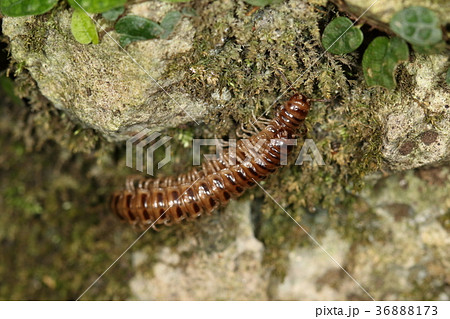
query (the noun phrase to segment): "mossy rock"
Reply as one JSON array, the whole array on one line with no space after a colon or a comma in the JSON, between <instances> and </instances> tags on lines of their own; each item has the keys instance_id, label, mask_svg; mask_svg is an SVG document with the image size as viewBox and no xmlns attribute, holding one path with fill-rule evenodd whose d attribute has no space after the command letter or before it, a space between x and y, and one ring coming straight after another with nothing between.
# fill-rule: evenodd
<instances>
[{"instance_id":1,"label":"mossy rock","mask_svg":"<svg viewBox=\"0 0 450 319\"><path fill-rule=\"evenodd\" d=\"M51 183L34 184L27 170L27 152L13 169L24 173L24 180L10 192L9 213L3 215L5 238L14 243L27 242L38 257L52 253L33 249L40 241L40 230L49 226L25 215L41 216L53 226L45 235L46 246L55 232L70 247L83 247L86 269L76 276L76 285L65 279L63 298L74 298L107 267L137 235L118 226L108 210L93 207L107 201L109 192L128 174L124 158L116 159L112 145L105 149L93 142L105 137L111 141L122 141L145 126L174 136L175 167L164 166L164 173L178 173L190 165L185 143L194 137L225 136L253 118L251 113L274 115L274 102L288 87L278 70L301 92L312 98L325 98L331 101L314 103L307 120L307 137L313 139L325 161L325 166L308 165L285 167L261 185L296 219L312 231L312 235L338 251L338 261L349 265L371 286L376 286L376 277L395 266L395 256L406 257L389 245L394 257L376 264L377 276L370 276L370 269L350 258L355 251L367 265L389 243L385 238L391 230L406 229L409 236L416 237L415 225L388 225L391 221L386 212L375 210L379 202L360 192L365 182L371 190L382 177L370 174L380 169L404 170L425 165L440 165L448 159L448 90L442 73L449 66L448 57L414 55L409 64L403 63L396 72L398 88L390 92L380 88L366 88L359 62L362 51L339 57L323 52L319 34L335 14L320 7L326 2L293 0L262 8L250 15L251 7L242 1L216 1L198 0L183 5L193 5L198 14L196 18L184 17L168 40L150 40L132 44L126 49L196 121L205 123L199 126L172 100L106 35L97 46L77 44L69 30L71 9L62 5L44 16L3 19L3 31L9 36L12 56L17 66L28 70L42 93L60 110L61 123L49 122L44 115L27 130L25 120L11 130L15 136L25 136L32 150L33 134L51 136L70 151L60 155L51 148L32 169L45 172L54 157L64 164L76 147L95 151L87 164L77 156L76 169L71 174L77 182L63 180L73 191L58 198ZM229 295L219 295L224 299L301 299L306 286L296 285L298 258L310 257L302 267L315 267L318 260L322 266L328 259L315 259L320 252L294 222L257 188L223 214L203 218L193 224L178 226L144 237L135 249L134 261L144 256L147 262L131 264L129 255L118 265L122 273L90 291L84 298L105 298L168 299L185 265L189 266L188 275L195 275L200 291L202 278L215 278L219 289L231 286ZM339 269L332 267L313 273L306 288L314 287L315 297L366 299L366 295L348 278L336 275ZM169 11L181 7L156 0L130 6L130 12L159 21ZM42 291L56 299L61 278L57 272L66 265L60 260L50 279L41 274L37 280L50 288L32 290L32 296L40 296ZM425 230L427 236L438 230L438 239L446 240L439 223L447 225L448 217L441 212L449 208L446 201L436 215L419 206L421 217L431 216L433 226ZM227 274L228 267L242 271L252 285L249 292L234 275L228 283L217 278ZM421 298L420 288L428 285L417 281L417 291L411 285L395 291L396 296ZM392 208L403 224L411 202L400 200ZM78 144L79 127L67 126L66 113L89 132ZM30 107L37 115L49 111L37 106L42 101L35 91ZM253 245L249 251L239 251L240 229ZM17 76L18 83L34 91L33 81L23 72ZM147 291L139 280L165 284L157 291ZM185 280L176 297L188 300L190 285ZM436 299L446 291L435 285L426 297ZM73 204L69 215L59 214L68 196ZM372 293L377 298L385 298L391 286L387 285ZM73 270L77 268L76 255L64 247ZM29 237L20 231L27 222L34 227ZM52 166L48 179L57 181L60 173ZM165 282L157 277L163 270L174 274ZM435 267L446 253L437 247ZM21 269L24 278L34 278L31 270ZM411 249L402 236L393 241ZM443 198L440 192L427 203L439 202ZM402 180L400 173L387 183L396 184ZM13 298L23 298L24 292L18 287ZM253 200L250 220L248 216L248 198ZM440 270L426 278L443 278ZM204 267L201 275L193 274L196 266ZM27 212L18 220L11 212ZM25 184L35 186L25 195ZM227 255L222 265L220 257L223 250ZM12 261L10 267L27 264ZM426 239L434 248L436 239ZM197 290L196 298L207 298ZM30 193L41 190L37 199ZM417 258L430 257L419 252ZM413 243L420 245L426 240L417 240ZM65 238L66 232L77 238ZM401 194L401 184L394 192ZM295 155L303 144L300 140ZM344 290L336 289L342 282ZM86 174L92 179L87 185ZM208 268L218 265L217 271ZM429 187L431 194L437 189Z\"/></svg>"},{"instance_id":2,"label":"mossy rock","mask_svg":"<svg viewBox=\"0 0 450 319\"><path fill-rule=\"evenodd\" d=\"M5 17L3 21L3 33L9 37L13 59L29 71L38 84L40 91L53 103L56 108L61 109L86 128L92 128L109 140L123 140L147 125L155 129L178 125L198 119L206 107L205 103L192 98L185 92L170 87L180 79L185 71L181 70L175 77L168 77L165 73L177 55L184 54L192 49L195 31L189 19L183 19L178 25L170 40L156 40L137 43L129 46L125 52L117 45L118 35L114 32L109 36L104 34L99 45L84 45L77 42L71 34L70 27L73 8L61 6L46 15L14 18ZM174 6L157 1L150 6L150 2L135 6L128 13L141 15L159 21ZM98 19L107 28L107 21Z\"/></svg>"}]
</instances>

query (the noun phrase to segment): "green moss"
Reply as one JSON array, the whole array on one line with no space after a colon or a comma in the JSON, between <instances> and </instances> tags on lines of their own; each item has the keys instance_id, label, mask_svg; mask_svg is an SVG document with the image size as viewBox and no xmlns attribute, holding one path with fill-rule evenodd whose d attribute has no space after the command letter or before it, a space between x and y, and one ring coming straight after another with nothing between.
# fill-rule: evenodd
<instances>
[{"instance_id":1,"label":"green moss","mask_svg":"<svg viewBox=\"0 0 450 319\"><path fill-rule=\"evenodd\" d=\"M25 106L10 105L8 101L1 112L0 131L0 145L2 149L2 165L0 169L0 191L2 195L2 213L0 217L0 240L3 259L0 265L0 298L7 300L27 299L44 300L74 300L141 234L128 225L122 224L111 214L108 204L110 193L124 184L125 177L135 171L126 167L124 156L114 157L115 149L101 141L95 145L89 144L92 139L84 130L77 135L75 126L63 127L67 120L45 108L45 103L39 104L41 108L35 115ZM153 257L161 248L176 246L185 238L204 237L207 231L210 240L203 240L210 245L221 245L214 241L214 224L212 220L205 219L179 227L166 228L164 232L148 232L131 250L143 250ZM83 298L90 300L122 300L129 297L128 282L135 270L131 266L131 254L126 254L111 269ZM33 130L23 130L24 119L32 126ZM172 145L177 152L183 143L176 140ZM172 169L184 168L176 165L159 173L166 174ZM145 265L148 270L156 260L150 259ZM232 241L235 235L231 232L224 240ZM125 150L121 148L117 153L124 154ZM37 98L37 94L28 96ZM230 217L228 222L235 222Z\"/></svg>"},{"instance_id":2,"label":"green moss","mask_svg":"<svg viewBox=\"0 0 450 319\"><path fill-rule=\"evenodd\" d=\"M29 32L29 36L23 39L25 40L27 45L27 49L32 52L38 53L41 52L45 45L46 32L47 32L45 27L44 27L38 23L32 22L34 23L25 23L25 26L28 28ZM45 18L40 17L39 19L36 19L36 21L43 22Z\"/></svg>"},{"instance_id":3,"label":"green moss","mask_svg":"<svg viewBox=\"0 0 450 319\"><path fill-rule=\"evenodd\" d=\"M174 62L168 72L168 76L178 73L180 65L187 65L186 70L189 76L181 84L184 89L213 105L218 104L211 97L215 90L225 88L231 92L232 98L220 109L212 111L206 120L207 126L203 137L207 137L209 131L215 131L219 137L228 135L236 129L236 125L224 119L230 118L239 123L252 122L252 111L258 115L269 109L269 115L274 113L273 101L288 87L283 78L276 72L280 71L292 82L296 81L294 88L312 98L327 98L333 100L327 103L314 103L306 124L308 129L307 138L313 138L327 165L315 168L310 165L285 167L270 179L264 186L282 206L287 208L299 222L306 211L313 212L324 209L332 213L345 211L355 203L355 195L362 188L365 175L378 169L381 164L382 126L377 115L377 108L388 100L382 90L374 89L368 94L363 87L357 88L348 78L358 78L358 71L354 66L356 54L339 57L326 54L322 57L323 48L320 43L320 29L329 18L320 10L308 10L287 6L265 7L249 17L243 4L225 1L212 5L207 1L200 1L196 9L202 19L195 27L197 32L193 49L186 63L186 55ZM266 246L266 264L274 267L274 273L281 278L285 272L286 252L299 243L298 227L269 199L264 202L258 237ZM350 227L349 234L362 236L359 229ZM350 220L359 218L358 212L346 218ZM292 162L300 150L301 142L294 152ZM252 194L261 194L257 189ZM370 220L370 214L364 215ZM363 234L366 238L369 230ZM287 100L287 95L280 100Z\"/></svg>"},{"instance_id":4,"label":"green moss","mask_svg":"<svg viewBox=\"0 0 450 319\"><path fill-rule=\"evenodd\" d=\"M205 125L172 129L163 133L174 137L171 145L174 162L157 173L163 175L172 175L186 171L190 166L190 156L185 156L193 138L224 136L236 131L239 123L248 123L252 118L252 111L258 115L269 109L269 114L274 114L273 102L287 87L278 69L293 83L297 78L295 89L313 98L328 98L330 102L315 102L306 124L308 131L305 137L313 139L324 159L326 166L313 166L307 163L302 166L289 165L271 177L263 186L297 221L311 220L312 226L319 211L331 214L331 225L347 238L361 243L386 235L377 228L376 217L366 203L357 197L366 175L381 168L382 123L378 115L381 106L390 104L400 93L385 94L382 89L365 89L357 67L359 52L341 58L325 54L320 44L320 31L330 16L320 10L307 10L283 5L263 8L249 17L244 3L233 1L196 1L195 6L200 18L195 21L196 34L193 50L187 55L182 53L169 65L165 76L172 78L184 71L188 74L174 87L212 105L218 104L211 96L218 89L226 88L233 95L226 104L211 111ZM12 229L4 229L5 237L13 243L11 250L24 247L34 256L32 263L52 255L50 247L59 252L55 269L45 262L35 279L38 287L28 291L31 298L74 298L110 264L138 235L125 226L118 226L116 221L103 206L114 186L121 187L126 175L136 172L125 167L124 147L108 144L93 131L84 129L73 123L38 93L35 83L24 72L17 79L21 96L30 99L31 110L23 110L13 119L23 126L6 130L17 139L14 145L22 150L10 172L20 171L23 165L28 165L32 151L41 150L33 167L34 171L49 171L37 184L30 176L22 176L19 183L8 187L7 214L3 215L2 225L13 224ZM247 196L255 196L262 207L257 207L256 235L265 245L265 265L272 268L275 279L283 278L286 272L288 251L300 245L310 245L310 240L271 199L262 200L262 192L256 187ZM214 227L210 227L211 219L206 218L193 223L146 235L137 245L136 249L143 249L152 257L159 248L176 246L188 237L209 238L214 245ZM91 299L126 298L130 259L125 256L112 271L119 272L105 277L107 284L100 283L86 296ZM22 298L24 290L14 289L10 297L5 295L14 283L9 280L1 294L6 299ZM31 269L21 269L21 277L30 282L35 275ZM48 166L56 157L61 163L65 172ZM31 232L22 234L20 224L31 224ZM412 83L400 81L403 95ZM300 140L291 159L293 163L302 145ZM22 260L9 262L8 267L21 266ZM12 214L15 210L21 212L20 223ZM44 236L45 248L38 245L40 236ZM41 44L36 41L32 50L41 50ZM69 267L61 278L58 272L64 267ZM36 37L42 37L42 29L36 29ZM149 260L145 266L148 270L155 260ZM432 121L440 121L439 115L432 115ZM203 242L201 249L213 249ZM233 239L234 234L230 233L225 242ZM2 275L6 277L7 269L2 269ZM46 228L44 235L38 232ZM71 272L75 280L68 278Z\"/></svg>"}]
</instances>

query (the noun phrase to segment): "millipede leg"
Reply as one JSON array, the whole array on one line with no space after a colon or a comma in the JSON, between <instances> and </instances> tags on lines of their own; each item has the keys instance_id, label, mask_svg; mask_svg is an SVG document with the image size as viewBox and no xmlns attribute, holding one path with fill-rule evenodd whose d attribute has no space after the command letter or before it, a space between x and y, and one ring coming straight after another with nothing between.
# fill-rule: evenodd
<instances>
[{"instance_id":1,"label":"millipede leg","mask_svg":"<svg viewBox=\"0 0 450 319\"><path fill-rule=\"evenodd\" d=\"M272 121L262 117L257 119L252 111L254 122L247 123L247 128L241 124L241 131L246 138L236 142L230 140L228 152L223 152L218 159L211 159L203 162L201 168L193 168L189 171L176 177L169 177L149 179L135 175L127 177L124 190L113 193L110 204L112 210L118 217L134 226L139 226L143 229L152 229L159 231L159 224L171 225L180 222L185 219L194 219L203 214L210 214L219 206L223 206L231 199L239 196L247 189L254 186L256 182L265 178L279 168L281 159L292 149L288 141L298 134L310 108L309 100L301 94L294 94L277 113L276 117ZM220 147L229 143L222 141ZM282 148L286 144L289 148Z\"/></svg>"},{"instance_id":2,"label":"millipede leg","mask_svg":"<svg viewBox=\"0 0 450 319\"><path fill-rule=\"evenodd\" d=\"M142 176L138 175L131 175L126 178L126 182L125 182L127 191L134 191L138 186L140 189L142 181L146 181L145 180ZM136 182L138 182L138 185L136 185Z\"/></svg>"},{"instance_id":3,"label":"millipede leg","mask_svg":"<svg viewBox=\"0 0 450 319\"><path fill-rule=\"evenodd\" d=\"M251 137L252 135L257 134L257 131L255 129L254 131L247 129L243 123L241 123L241 128L240 126L241 133L239 132L236 133L237 136L243 138L247 139Z\"/></svg>"}]
</instances>

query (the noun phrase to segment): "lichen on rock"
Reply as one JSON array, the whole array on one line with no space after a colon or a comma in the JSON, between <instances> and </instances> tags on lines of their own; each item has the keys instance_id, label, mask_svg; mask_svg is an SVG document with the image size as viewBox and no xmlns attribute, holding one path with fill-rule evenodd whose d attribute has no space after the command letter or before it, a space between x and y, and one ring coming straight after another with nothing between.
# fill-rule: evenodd
<instances>
[{"instance_id":1,"label":"lichen on rock","mask_svg":"<svg viewBox=\"0 0 450 319\"><path fill-rule=\"evenodd\" d=\"M100 273L119 255L107 255L112 244L117 252L137 237L118 225L108 211L91 206L84 214L85 198L89 197L88 206L100 205L128 173L123 156L118 159L111 143L96 144L101 135L112 141L122 141L145 126L174 136L174 166L164 166L159 175L179 173L189 166L186 151L193 137L225 136L253 118L252 114L272 116L277 105L287 98L285 77L294 84L294 88L310 97L329 100L314 103L306 121L306 137L314 140L326 165L288 165L261 184L282 207L315 238L377 299L405 299L409 298L448 299L448 207L448 169L438 167L439 174L430 174L425 170L408 171L389 177L371 173L380 169L386 174L427 165L445 165L449 155L449 88L444 81L444 74L449 65L448 56L411 54L412 60L401 64L396 71L397 88L391 91L366 87L359 62L362 50L341 57L326 53L320 43L321 30L336 14L336 8L322 0L293 0L262 8L250 15L250 6L241 1L197 0L182 5L148 1L130 5L131 13L158 21L169 11L192 4L199 15L194 18L184 17L168 40L156 39L133 43L123 51L104 33L99 46L82 45L75 42L69 30L71 9L62 4L52 12L39 17L3 18L3 30L9 37L12 57L18 68L28 69L40 90L51 102L85 127L94 129L79 144L79 128L56 125L43 115L35 122L22 120L14 129L14 136L23 136L32 145L33 135L58 135L57 143L70 150L59 156L61 168L78 146L96 150L87 169L78 157L73 179L59 197L59 189L51 183L46 188L39 183L35 187L40 197L52 199L42 205L30 195L28 214L36 210L51 222L52 230L68 245L67 256L73 251L71 245L85 248L84 262ZM130 299L368 299L367 295L266 195L258 187L220 213L155 233L148 234L138 243L129 268L126 255L119 268L128 275L113 277L118 283L95 287L86 297L105 298L123 298L131 289ZM68 283L64 288L72 298L95 273L77 275L77 284ZM20 208L24 194L13 189L8 213ZM27 156L22 155L19 170L27 179L18 189L35 183L24 168ZM130 58L128 52L178 103L173 102ZM14 236L22 236L14 217L6 214L4 225L14 224ZM32 219L34 233L29 242L39 241L41 223ZM39 97L36 92L29 101L33 113L43 112L37 105ZM47 154L34 169L41 172L53 154ZM23 71L15 78L23 85L32 82ZM62 217L59 205L65 205L71 215ZM52 167L51 180L58 180L58 169ZM202 125L198 127L182 108L186 109ZM39 284L57 287L48 277ZM96 20L107 28L112 26L95 15ZM293 158L304 144L300 139ZM102 226L96 232L91 229L96 222ZM64 268L64 258L60 258L58 270ZM94 181L86 185L86 174ZM49 232L46 245L54 239ZM78 239L66 238L66 231ZM103 255L97 262L92 256ZM83 225L80 231L75 218ZM27 279L35 275L26 271ZM99 240L107 232L107 240ZM32 296L40 296L37 288Z\"/></svg>"},{"instance_id":2,"label":"lichen on rock","mask_svg":"<svg viewBox=\"0 0 450 319\"><path fill-rule=\"evenodd\" d=\"M122 140L145 126L155 129L173 126L198 119L206 108L205 103L193 99L185 92L169 89L182 75L182 70L173 78L163 75L176 55L187 53L192 48L195 31L189 19L183 18L169 40L156 39L132 44L125 51L118 46L118 35L114 32L104 33L99 45L84 45L76 42L70 32L70 22L72 9L61 6L50 13L42 16L37 16L14 18L5 17L3 23L3 31L10 39L12 55L17 63L23 64L37 82L42 93L59 109L63 110L86 127L96 129L98 133L111 140ZM130 10L130 14L139 14L159 21L174 6L160 1L135 5ZM95 18L105 28L109 27L104 20Z\"/></svg>"},{"instance_id":3,"label":"lichen on rock","mask_svg":"<svg viewBox=\"0 0 450 319\"><path fill-rule=\"evenodd\" d=\"M394 100L384 106L380 111L379 118L383 119L384 131L382 155L391 168L403 170L429 165L437 165L446 161L450 160L450 87L444 84L443 80L449 61L448 56L440 55L433 55L427 56L416 54L415 61L405 66L403 79L407 78L413 85L407 86L400 82L402 89Z\"/></svg>"},{"instance_id":4,"label":"lichen on rock","mask_svg":"<svg viewBox=\"0 0 450 319\"><path fill-rule=\"evenodd\" d=\"M150 268L148 262L149 257L144 251L138 251L133 254L134 266L138 271L130 282L133 299L145 300L267 300L268 277L269 273L262 263L263 245L254 236L250 216L250 201L231 203L219 220L219 224L214 227L214 234L200 238L189 237L174 248L161 247L158 253L151 256L155 261ZM230 222L236 226L231 232L228 227ZM147 263L147 267L141 266Z\"/></svg>"}]
</instances>

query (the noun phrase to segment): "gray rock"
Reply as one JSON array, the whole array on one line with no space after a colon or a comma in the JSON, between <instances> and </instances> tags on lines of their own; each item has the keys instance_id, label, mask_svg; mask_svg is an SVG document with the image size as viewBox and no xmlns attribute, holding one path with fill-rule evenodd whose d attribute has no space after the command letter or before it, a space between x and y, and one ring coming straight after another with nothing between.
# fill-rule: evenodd
<instances>
[{"instance_id":1,"label":"gray rock","mask_svg":"<svg viewBox=\"0 0 450 319\"><path fill-rule=\"evenodd\" d=\"M297 86L303 81L305 93L311 93L315 85L314 79L320 78L322 92L327 96L336 89L347 85L340 72L320 72L324 67L329 68L329 63L321 63L320 33L317 24L322 12L313 10L308 4L300 0L285 2L248 15L250 7L242 1L223 0L218 2L202 1L194 4L200 16L196 19L184 17L167 40L155 39L133 43L127 47L125 52L117 46L118 35L113 31L109 32L113 39L103 34L98 45L83 45L76 42L70 31L70 22L72 9L60 7L47 14L35 17L3 18L3 33L9 37L13 59L24 68L28 69L44 95L59 109L63 110L86 127L96 129L98 133L113 141L125 140L145 127L154 131L174 127L195 121L215 121L224 126L231 113L236 119L248 116L249 108L260 111L274 107L273 103L283 89L281 77L276 71L280 69L293 81L298 77ZM130 13L149 18L159 22L169 10L181 9L176 5L154 0L130 6ZM97 16L95 20L107 27L112 27ZM313 69L303 69L304 65L309 67L314 62L318 66Z\"/></svg>"},{"instance_id":2,"label":"gray rock","mask_svg":"<svg viewBox=\"0 0 450 319\"><path fill-rule=\"evenodd\" d=\"M427 299L450 300L450 292L448 286L450 279L450 234L448 230L448 217L450 184L449 169L436 169L422 172L417 176L412 172L383 179L378 176L372 176L373 180L362 192L362 199L376 212L370 223L377 224L377 233L369 237L369 242L361 243L337 233L330 225L330 220L322 221L329 228L322 237L312 234L327 252L315 245L295 249L289 252L289 270L283 282L273 287L272 294L275 299L292 300L329 300L370 299L361 286L376 300L413 300ZM355 283L326 253L331 255L359 283ZM348 229L356 226L349 224ZM374 189L376 183L381 184Z\"/></svg>"},{"instance_id":3,"label":"gray rock","mask_svg":"<svg viewBox=\"0 0 450 319\"><path fill-rule=\"evenodd\" d=\"M110 140L123 140L144 127L148 127L154 130L163 127L169 127L199 119L207 107L206 103L194 99L185 93L168 88L183 76L181 72L171 77L163 76L175 56L191 51L195 31L189 19L183 18L168 40L157 39L135 43L122 50L117 43L119 37L114 31L108 32L111 36L103 35L99 45L84 45L76 42L70 31L70 25L72 10L56 9L50 17L35 16L15 18L5 17L3 21L3 33L10 38L13 58L28 69L37 82L42 93L58 108L66 112L87 127L93 128ZM134 5L129 13L160 21L165 14L174 8L171 4L158 1Z\"/></svg>"},{"instance_id":4,"label":"gray rock","mask_svg":"<svg viewBox=\"0 0 450 319\"><path fill-rule=\"evenodd\" d=\"M429 299L449 300L450 266L450 236L448 230L448 211L450 204L448 197L450 181L448 169L422 170L419 175L412 172L383 178L379 175L372 176L360 199L374 212L370 222L377 225L366 243L348 236L334 226L333 219L341 217L324 215L316 218L314 228L327 228L323 234L307 226L306 220L299 223L322 245L318 247L308 236L304 236L304 242L298 242L298 246L286 252L288 266L286 276L281 280L276 280L271 272L273 266L263 261L264 247L254 236L250 215L250 205L248 201L232 202L223 214L205 218L201 221L216 225L210 236L190 237L174 248L161 248L157 254L149 256L143 251L134 252L132 260L136 273L130 282L132 299L147 300L362 300L394 300ZM357 225L347 224L345 229L354 229ZM342 270L341 266L345 268L349 275ZM200 229L208 224L201 224Z\"/></svg>"},{"instance_id":5,"label":"gray rock","mask_svg":"<svg viewBox=\"0 0 450 319\"><path fill-rule=\"evenodd\" d=\"M448 211L450 204L448 198L449 190L449 169L422 171L420 178L411 171L404 176L394 176L386 179L380 188L376 192L367 187L363 194L369 205L374 208L379 220L384 239L375 241L368 245L359 245L352 253L353 267L350 267L352 274L378 299L388 300L409 299L435 299L450 300L450 292L448 288L450 277L450 235L448 231Z\"/></svg>"},{"instance_id":6,"label":"gray rock","mask_svg":"<svg viewBox=\"0 0 450 319\"><path fill-rule=\"evenodd\" d=\"M321 244L326 252L319 247L314 245L302 248L298 248L289 252L289 266L287 275L282 282L274 290L274 299L283 300L346 300L347 296L358 291L358 288L349 277L344 278L340 276L341 270L339 266L327 254L328 251L339 264L343 264L350 247L350 243L340 236L335 230L331 229L326 234L321 240ZM336 276L343 279L338 290L334 287Z\"/></svg>"},{"instance_id":7,"label":"gray rock","mask_svg":"<svg viewBox=\"0 0 450 319\"><path fill-rule=\"evenodd\" d=\"M267 300L268 277L269 271L262 266L263 244L255 238L250 220L250 202L231 202L223 215L229 215L235 222L236 227L231 235L225 225L220 226L225 232L221 234L216 229L214 234L198 239L192 237L173 249L163 247L158 254L151 258L157 260L150 269L146 268L137 272L130 282L133 299L145 300ZM149 257L143 252L137 252L133 254L134 267L138 267L145 263ZM223 220L219 215L210 219ZM232 235L232 240L225 239ZM205 250L204 245L209 246Z\"/></svg>"},{"instance_id":8,"label":"gray rock","mask_svg":"<svg viewBox=\"0 0 450 319\"><path fill-rule=\"evenodd\" d=\"M448 63L448 56L438 55L423 56L417 55L415 61L406 65L404 72L415 84L408 93L404 92L399 92L394 99L380 110L380 120L384 124L383 143L382 155L392 169L401 170L442 163L450 159L450 87L443 82Z\"/></svg>"}]
</instances>

